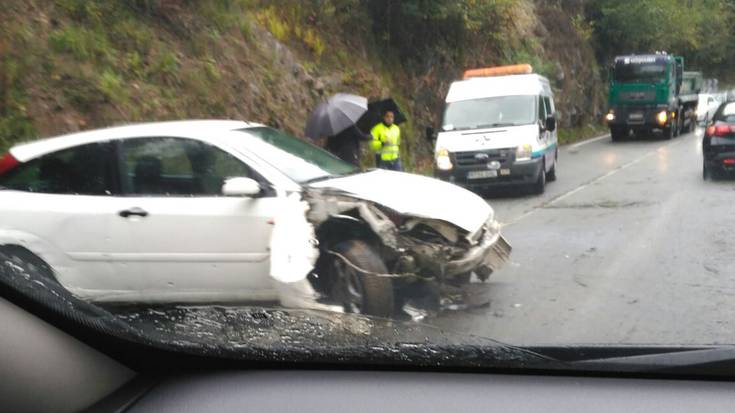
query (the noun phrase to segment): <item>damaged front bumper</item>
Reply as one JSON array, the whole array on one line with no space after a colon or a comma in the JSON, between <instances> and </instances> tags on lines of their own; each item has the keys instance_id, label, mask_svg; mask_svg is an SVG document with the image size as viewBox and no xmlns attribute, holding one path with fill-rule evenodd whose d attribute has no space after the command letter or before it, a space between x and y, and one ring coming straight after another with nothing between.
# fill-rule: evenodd
<instances>
[{"instance_id":1,"label":"damaged front bumper","mask_svg":"<svg viewBox=\"0 0 735 413\"><path fill-rule=\"evenodd\" d=\"M340 259L364 277L392 278L399 308L405 304L424 308L430 310L463 308L462 301L472 295L471 290L487 289L481 283L510 260L511 246L501 234L500 227L491 209L484 225L471 233L450 222L390 209L381 204L357 198L341 191L323 189L306 191L301 197L294 196L293 207L285 211L290 217L277 218L272 241L272 257L279 260L272 264L272 277L280 282L293 283L305 278L305 271L309 270L314 289L310 296L327 298L331 290L330 282L325 279L324 263L331 259ZM361 240L373 246L384 262L388 273L379 274L360 267L334 251L333 246L351 240ZM286 302L290 293L279 290L282 302Z\"/></svg>"},{"instance_id":2,"label":"damaged front bumper","mask_svg":"<svg viewBox=\"0 0 735 413\"><path fill-rule=\"evenodd\" d=\"M480 244L471 248L464 257L449 262L446 266L445 273L450 276L468 273L475 271L479 271L485 274L489 275L488 271L493 272L501 268L509 259L512 248L505 238L501 235L499 231L495 232L487 229Z\"/></svg>"}]
</instances>

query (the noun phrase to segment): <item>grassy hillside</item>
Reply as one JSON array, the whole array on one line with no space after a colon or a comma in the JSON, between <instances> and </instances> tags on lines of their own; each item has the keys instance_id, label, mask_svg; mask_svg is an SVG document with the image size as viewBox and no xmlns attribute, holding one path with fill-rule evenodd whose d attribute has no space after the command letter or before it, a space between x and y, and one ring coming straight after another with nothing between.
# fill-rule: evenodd
<instances>
[{"instance_id":1,"label":"grassy hillside","mask_svg":"<svg viewBox=\"0 0 735 413\"><path fill-rule=\"evenodd\" d=\"M563 127L585 126L599 114L603 92L588 35L590 29L578 20L582 6L559 6L544 2L497 0L469 0L454 2L335 0L312 0L300 2L281 0L139 0L117 1L89 0L6 0L0 14L0 151L15 142L72 131L129 122L189 118L232 118L258 121L301 135L309 109L331 93L346 91L374 98L393 96L410 116L404 127L404 158L411 169L426 170L430 165L431 146L423 140L422 127L438 123L442 99L449 84L468 66L529 62L551 79L557 91Z\"/></svg>"}]
</instances>

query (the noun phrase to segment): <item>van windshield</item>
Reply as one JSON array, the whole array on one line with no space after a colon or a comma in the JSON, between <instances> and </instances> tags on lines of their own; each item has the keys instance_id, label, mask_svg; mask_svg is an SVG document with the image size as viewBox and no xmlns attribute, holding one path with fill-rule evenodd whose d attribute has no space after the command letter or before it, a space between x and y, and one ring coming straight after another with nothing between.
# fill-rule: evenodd
<instances>
[{"instance_id":1,"label":"van windshield","mask_svg":"<svg viewBox=\"0 0 735 413\"><path fill-rule=\"evenodd\" d=\"M524 125L533 123L536 119L536 97L532 95L518 95L514 96L501 96L453 102L447 104L443 121L443 130L455 130Z\"/></svg>"}]
</instances>

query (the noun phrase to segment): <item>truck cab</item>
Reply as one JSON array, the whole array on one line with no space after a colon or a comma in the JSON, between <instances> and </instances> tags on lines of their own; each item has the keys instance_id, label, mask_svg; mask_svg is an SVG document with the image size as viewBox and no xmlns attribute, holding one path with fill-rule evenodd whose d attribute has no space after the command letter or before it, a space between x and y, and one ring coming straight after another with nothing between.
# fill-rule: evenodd
<instances>
[{"instance_id":1,"label":"truck cab","mask_svg":"<svg viewBox=\"0 0 735 413\"><path fill-rule=\"evenodd\" d=\"M435 152L435 177L476 191L499 186L514 186L531 187L535 193L543 193L547 180L555 180L558 155L556 124L556 111L552 92L548 79L535 73L529 64L467 70L463 80L452 83L447 94L441 129L436 137Z\"/></svg>"},{"instance_id":2,"label":"truck cab","mask_svg":"<svg viewBox=\"0 0 735 413\"><path fill-rule=\"evenodd\" d=\"M622 140L632 132L636 135L649 135L655 131L661 131L666 139L676 137L683 129L692 130L696 122L696 107L697 103L696 76L685 76L683 57L670 55L665 53L617 56L609 72L609 110L606 117L613 141Z\"/></svg>"}]
</instances>

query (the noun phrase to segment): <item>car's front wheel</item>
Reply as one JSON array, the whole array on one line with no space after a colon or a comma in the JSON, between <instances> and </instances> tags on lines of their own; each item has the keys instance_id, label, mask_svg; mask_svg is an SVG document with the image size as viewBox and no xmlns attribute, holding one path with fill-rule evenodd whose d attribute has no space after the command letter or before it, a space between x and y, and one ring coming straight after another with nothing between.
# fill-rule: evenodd
<instances>
[{"instance_id":1,"label":"car's front wheel","mask_svg":"<svg viewBox=\"0 0 735 413\"><path fill-rule=\"evenodd\" d=\"M346 312L357 313L386 317L393 316L395 309L395 297L393 284L391 279L380 274L387 275L388 271L385 264L373 247L364 241L356 240L340 242L332 249L335 253L331 265L333 285L331 289L333 297L338 300Z\"/></svg>"}]
</instances>

